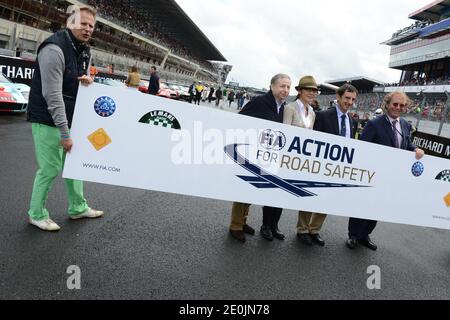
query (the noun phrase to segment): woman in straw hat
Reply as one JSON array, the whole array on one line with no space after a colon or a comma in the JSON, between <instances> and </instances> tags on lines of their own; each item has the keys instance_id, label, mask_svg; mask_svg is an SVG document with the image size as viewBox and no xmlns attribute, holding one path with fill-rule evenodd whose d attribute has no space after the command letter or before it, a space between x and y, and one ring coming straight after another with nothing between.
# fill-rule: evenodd
<instances>
[{"instance_id":1,"label":"woman in straw hat","mask_svg":"<svg viewBox=\"0 0 450 320\"><path fill-rule=\"evenodd\" d=\"M283 123L308 129L312 129L314 124L315 118L315 114L313 109L311 106L317 96L318 90L316 82L312 76L306 76L301 78L298 86L294 88L298 91L297 100L291 103L286 106L284 112Z\"/></svg>"},{"instance_id":2,"label":"woman in straw hat","mask_svg":"<svg viewBox=\"0 0 450 320\"><path fill-rule=\"evenodd\" d=\"M315 79L311 76L305 76L300 79L299 84L295 89L299 92L296 100L285 107L283 119L283 123L308 129L313 129L316 116L311 105L312 105L318 94L318 88ZM326 215L316 213L299 211L297 227L297 235L306 244L310 245L314 242L322 246L325 244L319 234L322 225L326 217Z\"/></svg>"}]
</instances>

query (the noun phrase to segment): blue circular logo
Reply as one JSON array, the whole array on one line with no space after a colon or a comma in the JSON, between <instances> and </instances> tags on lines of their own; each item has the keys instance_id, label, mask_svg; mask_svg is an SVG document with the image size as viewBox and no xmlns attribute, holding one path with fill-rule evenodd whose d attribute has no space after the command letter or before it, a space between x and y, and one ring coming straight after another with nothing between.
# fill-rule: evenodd
<instances>
[{"instance_id":1,"label":"blue circular logo","mask_svg":"<svg viewBox=\"0 0 450 320\"><path fill-rule=\"evenodd\" d=\"M94 107L95 111L99 116L104 117L109 117L115 113L116 109L116 105L114 101L114 100L109 97L105 96L102 96L95 101Z\"/></svg>"},{"instance_id":2,"label":"blue circular logo","mask_svg":"<svg viewBox=\"0 0 450 320\"><path fill-rule=\"evenodd\" d=\"M270 150L279 151L283 149L286 144L286 136L281 131L268 129L262 132L259 137L259 142L260 146L268 150Z\"/></svg>"},{"instance_id":3,"label":"blue circular logo","mask_svg":"<svg viewBox=\"0 0 450 320\"><path fill-rule=\"evenodd\" d=\"M421 162L417 162L413 164L412 169L412 174L416 177L418 177L422 175L424 171L424 166Z\"/></svg>"}]
</instances>

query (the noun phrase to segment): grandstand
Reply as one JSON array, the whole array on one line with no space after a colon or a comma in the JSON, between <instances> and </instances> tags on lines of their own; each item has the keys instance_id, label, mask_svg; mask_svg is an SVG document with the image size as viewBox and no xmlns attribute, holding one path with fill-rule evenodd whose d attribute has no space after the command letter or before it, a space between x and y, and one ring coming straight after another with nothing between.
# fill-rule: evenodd
<instances>
[{"instance_id":1,"label":"grandstand","mask_svg":"<svg viewBox=\"0 0 450 320\"><path fill-rule=\"evenodd\" d=\"M226 59L204 34L177 4L174 0L96 0L49 0L45 1L35 0L0 0L0 54L15 55L19 53L22 57L34 58L39 44L54 32L64 27L67 17L65 11L71 4L89 4L98 9L97 23L91 42L93 60L100 71L109 72L113 68L115 75L126 75L131 66L137 66L144 78L149 77L150 67L155 64L162 79L167 81L188 84L195 80L213 84L223 83L231 69L230 65L225 65Z\"/></svg>"},{"instance_id":2,"label":"grandstand","mask_svg":"<svg viewBox=\"0 0 450 320\"><path fill-rule=\"evenodd\" d=\"M395 32L390 39L382 43L391 47L389 67L402 71L399 83L384 84L375 88L374 93L383 94L398 90L406 92L414 102L409 111L410 117L414 117L418 122L423 119L441 122L437 135L441 134L444 123L450 123L449 95L450 91L450 0L438 0L408 15L415 22L411 25Z\"/></svg>"},{"instance_id":3,"label":"grandstand","mask_svg":"<svg viewBox=\"0 0 450 320\"><path fill-rule=\"evenodd\" d=\"M357 88L359 93L356 101L353 107L350 111L358 114L359 117L363 117L364 113L373 113L380 105L384 96L383 94L373 93L375 87L382 84L382 82L368 77L358 76L360 77L355 77L333 80L329 80L319 86L320 94L317 99L321 108L331 106L333 101L336 99L336 91L326 87L331 85L331 87L337 88L346 83L351 84Z\"/></svg>"},{"instance_id":4,"label":"grandstand","mask_svg":"<svg viewBox=\"0 0 450 320\"><path fill-rule=\"evenodd\" d=\"M415 22L409 26L395 32L390 39L382 43L391 46L389 67L402 71L399 82L387 84L365 77L356 77L329 81L325 82L339 87L345 83L350 83L356 87L360 93L354 106L351 111L355 113L360 117L365 114L373 115L374 111L381 106L384 97L388 92L399 91L405 92L410 98L412 102L407 112L406 118L414 124L419 130L423 130L433 134L442 135L445 128L444 135L449 135L450 129L450 0L438 0L409 15ZM323 107L329 106L335 98L335 94L324 88L318 98L319 104Z\"/></svg>"},{"instance_id":5,"label":"grandstand","mask_svg":"<svg viewBox=\"0 0 450 320\"><path fill-rule=\"evenodd\" d=\"M391 46L391 53L389 67L403 71L399 83L383 85L386 87L423 86L443 86L450 85L450 0L440 0L410 15L409 18L417 20L413 25L398 31L388 40L382 43ZM417 91L418 89L409 88L408 91Z\"/></svg>"}]
</instances>

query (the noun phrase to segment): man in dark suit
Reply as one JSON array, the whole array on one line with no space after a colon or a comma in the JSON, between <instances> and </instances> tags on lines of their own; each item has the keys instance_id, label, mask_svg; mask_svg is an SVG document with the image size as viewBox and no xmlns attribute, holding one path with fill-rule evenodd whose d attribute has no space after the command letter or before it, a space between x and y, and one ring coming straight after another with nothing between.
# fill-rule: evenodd
<instances>
[{"instance_id":1,"label":"man in dark suit","mask_svg":"<svg viewBox=\"0 0 450 320\"><path fill-rule=\"evenodd\" d=\"M339 135L348 138L354 138L355 134L353 120L348 112L355 102L357 94L357 89L353 86L349 84L345 84L337 90L337 106L317 113L313 129L319 131L335 135ZM301 212L297 228L297 234L298 238L308 245L312 245L314 242L321 246L325 246L325 242L321 237L319 233L326 218L325 214L306 212Z\"/></svg>"},{"instance_id":2,"label":"man in dark suit","mask_svg":"<svg viewBox=\"0 0 450 320\"><path fill-rule=\"evenodd\" d=\"M270 90L267 94L255 98L246 104L239 114L281 123L283 122L283 117L284 107L286 99L289 95L291 83L290 77L284 74L278 74L273 77L271 81ZM247 204L234 202L232 208L230 230L231 235L236 239L245 243L245 234L254 234L255 230L246 224L247 216L248 216L250 204ZM261 235L266 239L272 241L274 237L280 240L284 240L285 236L278 230L278 222L281 216L282 208L265 207L263 209L263 224L260 230Z\"/></svg>"},{"instance_id":3,"label":"man in dark suit","mask_svg":"<svg viewBox=\"0 0 450 320\"><path fill-rule=\"evenodd\" d=\"M148 93L152 95L156 95L159 93L160 87L160 79L156 71L156 67L154 66L152 66L150 71L151 75L149 81Z\"/></svg>"},{"instance_id":4,"label":"man in dark suit","mask_svg":"<svg viewBox=\"0 0 450 320\"><path fill-rule=\"evenodd\" d=\"M411 133L411 125L406 121L400 117L406 110L407 106L410 102L408 97L403 92L394 92L389 94L385 97L383 106L387 114L378 117L367 122L361 136L361 140L410 151L414 151L418 160L423 157L424 151L416 147L411 141L410 135ZM348 226L349 238L346 243L347 247L351 249L355 249L359 243L373 250L377 250L377 245L373 243L369 236L375 228L377 221L362 219L350 218Z\"/></svg>"}]
</instances>

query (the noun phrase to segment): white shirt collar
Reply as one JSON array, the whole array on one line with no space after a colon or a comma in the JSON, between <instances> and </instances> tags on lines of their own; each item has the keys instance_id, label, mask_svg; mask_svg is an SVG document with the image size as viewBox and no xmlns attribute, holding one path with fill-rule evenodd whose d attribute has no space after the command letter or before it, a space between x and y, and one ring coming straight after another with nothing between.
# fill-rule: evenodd
<instances>
[{"instance_id":1,"label":"white shirt collar","mask_svg":"<svg viewBox=\"0 0 450 320\"><path fill-rule=\"evenodd\" d=\"M339 106L336 106L336 108L339 121L340 120L342 115L346 115L347 117L348 113L344 113L340 110Z\"/></svg>"},{"instance_id":2,"label":"white shirt collar","mask_svg":"<svg viewBox=\"0 0 450 320\"><path fill-rule=\"evenodd\" d=\"M396 119L392 118L387 114L386 113L386 117L390 120L388 121L392 124L393 121L397 120L398 123L400 123L400 117Z\"/></svg>"},{"instance_id":3,"label":"white shirt collar","mask_svg":"<svg viewBox=\"0 0 450 320\"><path fill-rule=\"evenodd\" d=\"M279 113L281 108L281 105L282 107L285 103L285 101L283 101L279 102L275 99L277 107L277 113Z\"/></svg>"}]
</instances>

